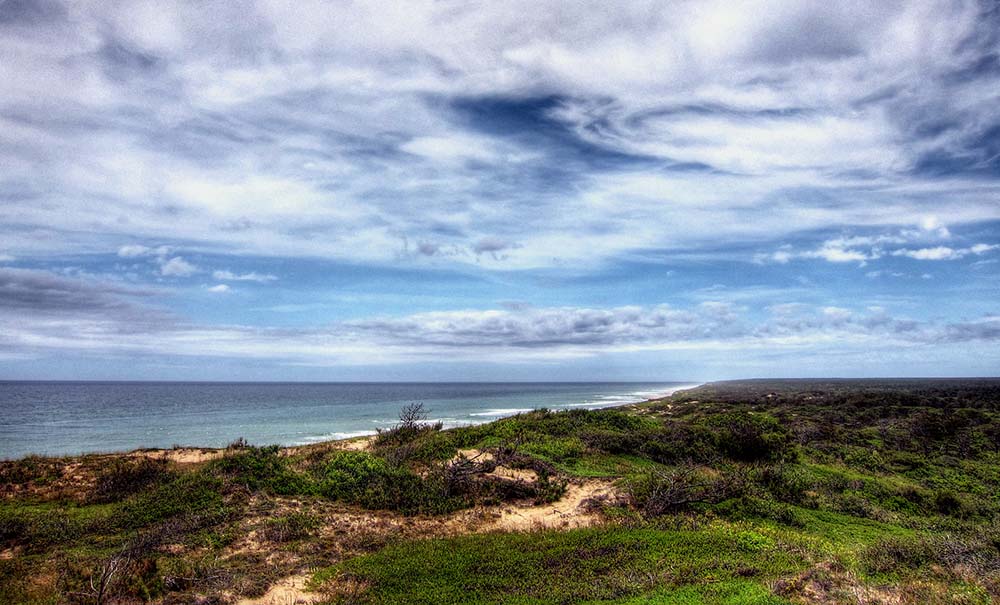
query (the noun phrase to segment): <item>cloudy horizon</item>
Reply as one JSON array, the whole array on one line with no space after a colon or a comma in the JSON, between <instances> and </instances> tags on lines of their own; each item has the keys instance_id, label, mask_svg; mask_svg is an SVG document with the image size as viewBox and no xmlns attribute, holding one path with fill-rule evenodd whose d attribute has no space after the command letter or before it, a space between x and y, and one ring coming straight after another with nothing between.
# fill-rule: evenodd
<instances>
[{"instance_id":1,"label":"cloudy horizon","mask_svg":"<svg viewBox=\"0 0 1000 605\"><path fill-rule=\"evenodd\" d=\"M994 376L1000 360L1000 9L994 2L782 2L472 3L80 2L0 0L0 379L401 380L691 380L759 376Z\"/></svg>"}]
</instances>

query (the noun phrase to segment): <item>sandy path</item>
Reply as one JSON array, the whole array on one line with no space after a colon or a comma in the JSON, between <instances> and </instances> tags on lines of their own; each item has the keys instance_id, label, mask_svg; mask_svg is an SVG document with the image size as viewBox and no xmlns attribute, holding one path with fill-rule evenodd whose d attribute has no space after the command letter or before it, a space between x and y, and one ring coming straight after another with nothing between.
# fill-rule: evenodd
<instances>
[{"instance_id":1,"label":"sandy path","mask_svg":"<svg viewBox=\"0 0 1000 605\"><path fill-rule=\"evenodd\" d=\"M542 505L478 507L443 517L407 518L377 513L347 513L337 516L341 530L354 531L380 523L390 526L399 525L408 526L410 531L428 538L478 533L527 531L539 529L568 529L589 526L600 522L602 516L586 505L590 499L615 499L618 495L612 481L607 479L590 479L568 484L566 494L558 501ZM323 599L320 594L307 591L305 587L311 574L290 575L276 583L261 598L237 600L236 605L302 605L315 603Z\"/></svg>"},{"instance_id":2,"label":"sandy path","mask_svg":"<svg viewBox=\"0 0 1000 605\"><path fill-rule=\"evenodd\" d=\"M535 506L505 506L492 508L499 516L492 522L488 522L479 528L480 531L523 531L535 529L565 529L589 526L599 522L601 517L585 504L590 500L613 499L617 496L612 481L594 479L568 485L565 495L556 502Z\"/></svg>"}]
</instances>

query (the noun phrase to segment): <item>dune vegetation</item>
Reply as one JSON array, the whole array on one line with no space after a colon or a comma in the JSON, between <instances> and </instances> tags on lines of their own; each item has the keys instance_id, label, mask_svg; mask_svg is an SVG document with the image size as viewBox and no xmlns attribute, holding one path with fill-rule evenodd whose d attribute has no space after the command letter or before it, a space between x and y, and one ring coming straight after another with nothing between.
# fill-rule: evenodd
<instances>
[{"instance_id":1,"label":"dune vegetation","mask_svg":"<svg viewBox=\"0 0 1000 605\"><path fill-rule=\"evenodd\" d=\"M1000 601L1000 380L830 381L748 381L715 383L643 404L616 409L529 412L483 425L447 430L425 423L420 405L405 408L397 426L372 438L294 448L256 447L240 441L223 450L148 451L0 462L0 603L412 603L416 604L699 603L992 603Z\"/></svg>"}]
</instances>

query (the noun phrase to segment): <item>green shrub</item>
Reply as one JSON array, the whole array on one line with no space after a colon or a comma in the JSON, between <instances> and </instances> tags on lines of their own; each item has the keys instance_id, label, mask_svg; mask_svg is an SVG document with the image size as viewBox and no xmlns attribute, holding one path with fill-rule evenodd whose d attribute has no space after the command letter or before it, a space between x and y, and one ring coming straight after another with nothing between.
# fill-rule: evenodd
<instances>
[{"instance_id":1,"label":"green shrub","mask_svg":"<svg viewBox=\"0 0 1000 605\"><path fill-rule=\"evenodd\" d=\"M18 514L19 511L4 508L0 510L0 543L4 544L11 543L16 543L24 539L28 534L28 524L23 514Z\"/></svg>"},{"instance_id":2,"label":"green shrub","mask_svg":"<svg viewBox=\"0 0 1000 605\"><path fill-rule=\"evenodd\" d=\"M534 499L535 504L537 505L555 502L559 500L565 495L567 488L567 481L563 479L558 479L546 474L540 476L534 487L535 492Z\"/></svg>"},{"instance_id":3,"label":"green shrub","mask_svg":"<svg viewBox=\"0 0 1000 605\"><path fill-rule=\"evenodd\" d=\"M933 500L933 505L936 511L942 514L952 516L962 516L966 508L962 499L956 494L949 490L940 490L934 493Z\"/></svg>"},{"instance_id":4,"label":"green shrub","mask_svg":"<svg viewBox=\"0 0 1000 605\"><path fill-rule=\"evenodd\" d=\"M367 452L342 451L334 454L324 470L319 491L327 497L359 504L367 508L394 510L407 514L420 513L442 513L460 508L463 504L462 499L449 494L443 473L435 472L421 477L404 468L392 466L385 459Z\"/></svg>"},{"instance_id":5,"label":"green shrub","mask_svg":"<svg viewBox=\"0 0 1000 605\"><path fill-rule=\"evenodd\" d=\"M199 472L183 474L169 482L133 496L122 503L119 514L116 518L125 529L134 529L148 526L180 515L218 516L224 514L223 483L218 478Z\"/></svg>"},{"instance_id":6,"label":"green shrub","mask_svg":"<svg viewBox=\"0 0 1000 605\"><path fill-rule=\"evenodd\" d=\"M799 466L786 464L764 465L756 474L757 481L771 493L776 500L796 504L803 504L807 499L806 493L814 488L814 479Z\"/></svg>"},{"instance_id":7,"label":"green shrub","mask_svg":"<svg viewBox=\"0 0 1000 605\"><path fill-rule=\"evenodd\" d=\"M327 464L324 472L320 490L325 495L333 499L356 501L358 495L369 485L392 475L393 471L384 459L366 452L356 451L339 451L334 454Z\"/></svg>"},{"instance_id":8,"label":"green shrub","mask_svg":"<svg viewBox=\"0 0 1000 605\"><path fill-rule=\"evenodd\" d=\"M308 536L319 524L319 520L314 516L304 513L293 513L273 518L266 521L260 535L272 542L283 543L302 539Z\"/></svg>"},{"instance_id":9,"label":"green shrub","mask_svg":"<svg viewBox=\"0 0 1000 605\"><path fill-rule=\"evenodd\" d=\"M89 533L106 529L108 525L110 510L104 506L58 506L46 504L37 506L8 506L0 507L0 543L25 545L29 550L40 550L56 544L64 544L73 543Z\"/></svg>"},{"instance_id":10,"label":"green shrub","mask_svg":"<svg viewBox=\"0 0 1000 605\"><path fill-rule=\"evenodd\" d=\"M683 460L706 462L712 459L717 452L712 433L703 427L674 423L659 427L644 427L634 431L625 432L603 428L588 429L580 433L579 438L591 449L610 454L638 456L664 464L670 464Z\"/></svg>"},{"instance_id":11,"label":"green shrub","mask_svg":"<svg viewBox=\"0 0 1000 605\"><path fill-rule=\"evenodd\" d=\"M585 445L578 437L564 437L560 438L548 437L530 441L524 445L523 450L526 454L533 455L548 461L558 464L572 463L585 453Z\"/></svg>"},{"instance_id":12,"label":"green shrub","mask_svg":"<svg viewBox=\"0 0 1000 605\"><path fill-rule=\"evenodd\" d=\"M958 574L971 572L980 576L988 574L996 575L1000 570L1000 553L995 545L976 536L967 536L952 534L944 534L933 536L882 539L861 552L860 561L862 566L868 573L877 574L896 573L921 569L933 564L949 568Z\"/></svg>"},{"instance_id":13,"label":"green shrub","mask_svg":"<svg viewBox=\"0 0 1000 605\"><path fill-rule=\"evenodd\" d=\"M718 513L734 520L743 519L769 519L790 527L805 528L805 522L799 512L793 507L787 504L761 498L749 497L742 497L729 500L722 503L715 509Z\"/></svg>"},{"instance_id":14,"label":"green shrub","mask_svg":"<svg viewBox=\"0 0 1000 605\"><path fill-rule=\"evenodd\" d=\"M729 458L744 462L773 461L791 459L794 454L793 438L790 432L773 417L765 414L764 413L727 413L714 416L709 419L708 426L713 430L719 450Z\"/></svg>"},{"instance_id":15,"label":"green shrub","mask_svg":"<svg viewBox=\"0 0 1000 605\"><path fill-rule=\"evenodd\" d=\"M34 455L30 455L21 459L6 461L0 461L0 484L7 484L22 485L31 482L39 484L45 484L61 476L62 472L62 466L58 460Z\"/></svg>"},{"instance_id":16,"label":"green shrub","mask_svg":"<svg viewBox=\"0 0 1000 605\"><path fill-rule=\"evenodd\" d=\"M427 431L422 434L414 441L410 459L425 463L448 460L454 457L458 448L454 433L441 431Z\"/></svg>"},{"instance_id":17,"label":"green shrub","mask_svg":"<svg viewBox=\"0 0 1000 605\"><path fill-rule=\"evenodd\" d=\"M116 502L151 486L163 483L170 480L172 476L168 469L166 460L146 457L133 458L117 457L111 459L108 465L100 471L88 499L96 503L105 503Z\"/></svg>"},{"instance_id":18,"label":"green shrub","mask_svg":"<svg viewBox=\"0 0 1000 605\"><path fill-rule=\"evenodd\" d=\"M834 508L839 512L857 517L880 520L885 516L883 511L867 498L862 492L854 491L846 491L834 499Z\"/></svg>"},{"instance_id":19,"label":"green shrub","mask_svg":"<svg viewBox=\"0 0 1000 605\"><path fill-rule=\"evenodd\" d=\"M263 491L278 495L304 495L314 493L316 488L309 476L291 469L287 460L280 455L278 446L255 447L251 446L243 446L210 463L208 471L221 477L227 485L244 487L251 491Z\"/></svg>"},{"instance_id":20,"label":"green shrub","mask_svg":"<svg viewBox=\"0 0 1000 605\"><path fill-rule=\"evenodd\" d=\"M647 517L656 517L671 513L688 509L697 504L716 504L725 500L742 495L745 489L745 478L735 468L720 473L712 469L689 464L665 470L654 469L629 479L626 484L626 492L633 505Z\"/></svg>"}]
</instances>

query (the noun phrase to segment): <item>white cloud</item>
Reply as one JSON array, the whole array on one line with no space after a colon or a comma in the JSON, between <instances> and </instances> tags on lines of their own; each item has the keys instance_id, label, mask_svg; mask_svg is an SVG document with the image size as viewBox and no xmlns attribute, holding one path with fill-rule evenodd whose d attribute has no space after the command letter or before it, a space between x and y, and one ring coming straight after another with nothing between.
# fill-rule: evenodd
<instances>
[{"instance_id":1,"label":"white cloud","mask_svg":"<svg viewBox=\"0 0 1000 605\"><path fill-rule=\"evenodd\" d=\"M905 256L919 260L953 260L961 257L961 252L946 246L938 246L931 248L925 248L913 250L905 249L895 251L891 254L895 256Z\"/></svg>"},{"instance_id":2,"label":"white cloud","mask_svg":"<svg viewBox=\"0 0 1000 605\"><path fill-rule=\"evenodd\" d=\"M278 280L277 276L270 274L262 274L255 272L250 272L238 274L228 270L215 270L213 274L214 279L224 281L247 281L263 283Z\"/></svg>"},{"instance_id":3,"label":"white cloud","mask_svg":"<svg viewBox=\"0 0 1000 605\"><path fill-rule=\"evenodd\" d=\"M855 262L864 263L865 261L878 257L871 253L868 253L853 249L825 245L816 251L804 253L804 257L820 258L829 262L841 263L842 262Z\"/></svg>"},{"instance_id":4,"label":"white cloud","mask_svg":"<svg viewBox=\"0 0 1000 605\"><path fill-rule=\"evenodd\" d=\"M981 255L996 249L1000 246L984 244L980 243L967 248L953 248L945 246L938 246L929 248L911 249L903 249L892 251L892 256L903 256L918 260L955 260L963 258L970 255Z\"/></svg>"},{"instance_id":5,"label":"white cloud","mask_svg":"<svg viewBox=\"0 0 1000 605\"><path fill-rule=\"evenodd\" d=\"M135 258L156 256L161 258L169 254L171 250L169 246L149 247L142 245L135 244L122 246L118 249L117 256L124 258Z\"/></svg>"},{"instance_id":6,"label":"white cloud","mask_svg":"<svg viewBox=\"0 0 1000 605\"><path fill-rule=\"evenodd\" d=\"M164 276L185 277L189 276L199 271L196 266L186 261L181 257L174 257L169 259L162 259L160 266L160 274Z\"/></svg>"},{"instance_id":7,"label":"white cloud","mask_svg":"<svg viewBox=\"0 0 1000 605\"><path fill-rule=\"evenodd\" d=\"M627 306L609 308L509 306L499 309L426 312L394 317L372 317L313 327L275 328L234 325L199 326L124 300L139 293L36 271L0 270L0 346L23 356L58 350L70 351L79 356L110 353L151 353L160 356L205 356L264 359L307 364L389 364L416 360L459 361L486 355L492 362L571 359L641 352L685 351L702 354L722 350L741 357L764 349L770 354L847 344L896 355L906 349L962 343L995 343L1000 337L1000 323L995 315L959 322L927 322L892 316L884 307L872 306L862 311L838 306L818 307L801 303L771 304L768 317L759 320L753 308L713 299L687 308L669 305ZM206 288L215 294L229 291L226 283ZM22 308L36 309L34 314L19 313Z\"/></svg>"},{"instance_id":8,"label":"white cloud","mask_svg":"<svg viewBox=\"0 0 1000 605\"><path fill-rule=\"evenodd\" d=\"M306 2L290 8L263 0L235 6L138 4L126 12L96 2L66 4L67 17L3 31L4 107L19 109L0 113L0 156L7 180L45 194L46 205L17 197L0 208L5 240L17 256L98 251L126 237L175 242L232 253L331 258L361 262L444 262L515 268L594 264L641 249L709 250L720 237L736 246L820 229L913 227L942 238L965 225L1000 218L997 182L959 173L944 179L920 173L921 163L938 155L970 158L967 168L995 166L967 145L1000 115L992 100L998 83L994 73L968 74L981 53L984 21L975 2L801 4L784 2L628 2L609 10L604 4L506 2L474 7L417 1L400 8ZM552 107L512 120L502 111L462 109L485 101L557 100ZM847 246L817 252L832 262L863 262L869 251ZM455 254L401 254L406 241L430 243ZM519 244L500 252L475 254L479 243L490 238ZM793 253L777 252L769 262L789 262ZM130 244L123 254L149 254ZM678 163L703 170L668 170Z\"/></svg>"},{"instance_id":9,"label":"white cloud","mask_svg":"<svg viewBox=\"0 0 1000 605\"><path fill-rule=\"evenodd\" d=\"M868 261L880 259L885 256L908 257L919 260L955 260L971 255L981 255L999 248L1000 245L980 243L964 248L956 248L940 245L914 249L897 247L902 244L922 241L948 239L952 237L950 232L932 221L929 228L919 231L903 229L894 234L884 234L872 236L846 236L826 240L815 250L794 251L788 244L773 253L755 253L751 260L760 264L771 262L785 264L794 259L809 258L817 258L836 263L857 262L864 267ZM880 270L867 273L867 277L876 277L884 273Z\"/></svg>"},{"instance_id":10,"label":"white cloud","mask_svg":"<svg viewBox=\"0 0 1000 605\"><path fill-rule=\"evenodd\" d=\"M145 246L139 245L126 245L119 248L118 252L118 256L124 258L132 258L145 256L151 253L151 249Z\"/></svg>"}]
</instances>

